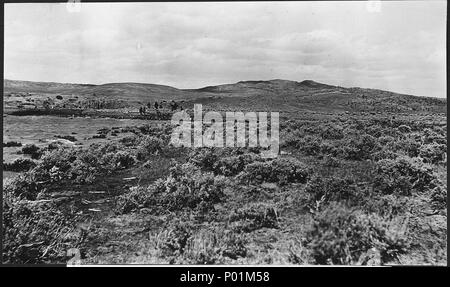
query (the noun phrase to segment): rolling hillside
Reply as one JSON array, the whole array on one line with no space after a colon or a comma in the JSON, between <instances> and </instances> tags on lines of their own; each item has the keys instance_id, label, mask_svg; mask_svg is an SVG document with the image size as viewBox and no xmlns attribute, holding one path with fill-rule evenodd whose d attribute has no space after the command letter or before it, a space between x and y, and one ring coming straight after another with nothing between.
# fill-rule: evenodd
<instances>
[{"instance_id":1,"label":"rolling hillside","mask_svg":"<svg viewBox=\"0 0 450 287\"><path fill-rule=\"evenodd\" d=\"M276 79L267 81L241 81L237 83L205 87L197 89L178 89L173 87L161 85L137 83L110 83L101 85L19 81L4 79L4 101L8 106L8 97L13 97L19 95L23 97L31 96L38 97L73 96L86 100L99 98L124 102L132 108L149 102L160 101L183 100L189 104L200 103L211 109L224 110L276 110L288 112L308 111L331 112L347 112L418 113L446 113L446 99L431 98L400 94L381 90L358 88L347 88L329 85L308 80L299 82Z\"/></svg>"}]
</instances>

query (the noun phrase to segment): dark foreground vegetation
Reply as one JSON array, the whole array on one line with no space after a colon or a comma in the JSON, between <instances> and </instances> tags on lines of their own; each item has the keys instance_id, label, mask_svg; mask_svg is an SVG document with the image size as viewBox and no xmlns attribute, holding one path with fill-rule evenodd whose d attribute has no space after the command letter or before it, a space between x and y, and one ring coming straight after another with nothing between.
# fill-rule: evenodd
<instances>
[{"instance_id":1,"label":"dark foreground vegetation","mask_svg":"<svg viewBox=\"0 0 450 287\"><path fill-rule=\"evenodd\" d=\"M176 148L169 146L171 126L152 124L129 128L135 135L115 141L83 147L53 146L37 150L31 146L22 147L23 152L32 155L32 160L17 162L7 168L24 172L4 184L3 205L3 258L8 263L66 263L72 256L66 252L73 247L79 249L82 264L96 263L283 264L350 264L373 265L396 264L446 264L447 251L447 131L446 118L437 116L388 119L377 115L365 116L336 115L329 118L285 120L281 123L281 155L275 159L263 159L255 148L196 149Z\"/></svg>"}]
</instances>

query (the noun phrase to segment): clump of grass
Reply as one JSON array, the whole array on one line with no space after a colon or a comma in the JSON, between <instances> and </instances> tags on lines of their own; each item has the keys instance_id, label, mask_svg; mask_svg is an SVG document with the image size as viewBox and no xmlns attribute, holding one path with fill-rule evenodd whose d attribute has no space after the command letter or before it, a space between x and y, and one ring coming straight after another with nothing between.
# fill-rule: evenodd
<instances>
[{"instance_id":1,"label":"clump of grass","mask_svg":"<svg viewBox=\"0 0 450 287\"><path fill-rule=\"evenodd\" d=\"M278 228L278 214L277 210L274 206L270 204L260 203L250 203L241 208L235 210L230 216L229 220L234 223L234 229L239 232L250 232L258 229L265 228Z\"/></svg>"},{"instance_id":2,"label":"clump of grass","mask_svg":"<svg viewBox=\"0 0 450 287\"><path fill-rule=\"evenodd\" d=\"M30 202L13 200L3 204L3 255L4 263L19 264L66 263L68 258L66 253L69 246L73 247L75 243L71 234L74 228L75 217L70 217L62 213L51 203L42 204Z\"/></svg>"},{"instance_id":3,"label":"clump of grass","mask_svg":"<svg viewBox=\"0 0 450 287\"><path fill-rule=\"evenodd\" d=\"M315 176L306 184L305 191L308 195L308 199L306 203L310 210L315 212L333 201L336 202L342 202L351 205L361 204L364 200L364 191L356 188L356 184L351 178L335 178L337 177L324 178L319 176Z\"/></svg>"},{"instance_id":4,"label":"clump of grass","mask_svg":"<svg viewBox=\"0 0 450 287\"><path fill-rule=\"evenodd\" d=\"M344 264L348 265L357 264L367 264L369 260L376 261L372 263L378 265L388 263L398 258L399 255L406 253L409 247L405 222L391 221L372 214L369 215L355 209L350 209L342 205L337 204L333 204L315 216L314 222L308 231L306 236L306 240L311 251L311 255L317 264Z\"/></svg>"},{"instance_id":5,"label":"clump of grass","mask_svg":"<svg viewBox=\"0 0 450 287\"><path fill-rule=\"evenodd\" d=\"M224 264L247 256L248 251L246 245L248 241L245 235L236 233L219 227L205 228L196 228L192 225L177 221L169 226L169 228L153 236L153 240L155 243L159 256L168 259L170 264Z\"/></svg>"}]
</instances>

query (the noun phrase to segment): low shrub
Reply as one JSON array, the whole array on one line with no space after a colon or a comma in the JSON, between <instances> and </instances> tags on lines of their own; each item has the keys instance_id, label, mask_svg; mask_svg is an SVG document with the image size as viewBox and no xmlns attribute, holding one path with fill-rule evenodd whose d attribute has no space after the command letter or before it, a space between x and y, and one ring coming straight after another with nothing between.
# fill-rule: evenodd
<instances>
[{"instance_id":1,"label":"low shrub","mask_svg":"<svg viewBox=\"0 0 450 287\"><path fill-rule=\"evenodd\" d=\"M190 164L183 164L171 168L169 177L164 180L158 180L155 184L153 192L158 201L158 205L169 210L179 210L186 207L192 209L193 209L200 205L203 209L214 209L214 204L219 203L224 196L224 190L226 182L223 177L216 177L211 173L203 173Z\"/></svg>"},{"instance_id":2,"label":"low shrub","mask_svg":"<svg viewBox=\"0 0 450 287\"><path fill-rule=\"evenodd\" d=\"M14 197L22 199L35 200L38 195L43 189L42 185L37 181L37 178L34 173L29 171L29 172L22 173L12 179L4 184L3 189L5 197Z\"/></svg>"},{"instance_id":3,"label":"low shrub","mask_svg":"<svg viewBox=\"0 0 450 287\"><path fill-rule=\"evenodd\" d=\"M430 198L432 208L436 210L447 210L447 190L446 186L438 185L431 191Z\"/></svg>"},{"instance_id":4,"label":"low shrub","mask_svg":"<svg viewBox=\"0 0 450 287\"><path fill-rule=\"evenodd\" d=\"M110 143L94 144L85 149L65 148L60 148L46 152L42 157L41 161L33 171L40 181L55 182L62 180L73 180L78 183L92 183L99 175L106 175L118 170L131 167L135 164L135 159L132 153L127 150L119 150L123 147Z\"/></svg>"},{"instance_id":5,"label":"low shrub","mask_svg":"<svg viewBox=\"0 0 450 287\"><path fill-rule=\"evenodd\" d=\"M20 158L15 160L11 163L3 163L3 170L8 171L20 172L27 171L35 167L37 165L36 164L33 160Z\"/></svg>"},{"instance_id":6,"label":"low shrub","mask_svg":"<svg viewBox=\"0 0 450 287\"><path fill-rule=\"evenodd\" d=\"M304 183L309 179L310 170L301 162L293 158L278 158L271 161L261 162L254 162L247 165L244 170L239 176L240 179L249 182L276 182L280 184L291 183Z\"/></svg>"},{"instance_id":7,"label":"low shrub","mask_svg":"<svg viewBox=\"0 0 450 287\"><path fill-rule=\"evenodd\" d=\"M135 159L131 153L127 151L119 151L114 153L113 154L112 161L114 165L114 170L122 169L126 169L131 167L135 164L136 160Z\"/></svg>"},{"instance_id":8,"label":"low shrub","mask_svg":"<svg viewBox=\"0 0 450 287\"><path fill-rule=\"evenodd\" d=\"M447 145L445 144L432 143L430 144L425 144L420 147L419 151L419 155L422 159L423 157L424 162L434 164L441 162L443 162L446 158L447 149Z\"/></svg>"},{"instance_id":9,"label":"low shrub","mask_svg":"<svg viewBox=\"0 0 450 287\"><path fill-rule=\"evenodd\" d=\"M375 137L367 134L362 134L357 137L353 137L349 140L343 143L343 154L344 158L352 160L361 160L370 159L372 155L375 151L379 149L379 145Z\"/></svg>"},{"instance_id":10,"label":"low shrub","mask_svg":"<svg viewBox=\"0 0 450 287\"><path fill-rule=\"evenodd\" d=\"M127 214L138 209L152 206L152 205L156 204L155 200L152 193L149 189L139 186L130 188L130 191L121 195L117 198L115 208L115 212L119 214Z\"/></svg>"},{"instance_id":11,"label":"low shrub","mask_svg":"<svg viewBox=\"0 0 450 287\"><path fill-rule=\"evenodd\" d=\"M395 160L385 159L376 163L376 172L377 174L374 179L374 188L379 191L385 194L392 194L392 193L404 195L411 195L413 191L423 191L435 187L436 176L429 165L425 164L419 158L399 157Z\"/></svg>"},{"instance_id":12,"label":"low shrub","mask_svg":"<svg viewBox=\"0 0 450 287\"><path fill-rule=\"evenodd\" d=\"M42 154L42 153L41 149L37 146L33 144L28 144L24 146L23 145L21 152L24 154L30 155L33 159L39 159Z\"/></svg>"},{"instance_id":13,"label":"low shrub","mask_svg":"<svg viewBox=\"0 0 450 287\"><path fill-rule=\"evenodd\" d=\"M222 177L216 177L211 173L203 173L197 168L191 164L177 165L170 169L170 175L165 179L159 179L152 185L146 188L138 188L130 193L122 195L119 199L118 213L124 213L144 207L151 208L156 212L175 211L181 210L187 208L201 212L206 212L213 209L215 204L220 202L224 196L224 189L226 185L226 180Z\"/></svg>"},{"instance_id":14,"label":"low shrub","mask_svg":"<svg viewBox=\"0 0 450 287\"><path fill-rule=\"evenodd\" d=\"M247 165L255 161L261 160L261 158L254 154L244 154L242 155L232 156L220 158L213 164L213 168L214 173L226 176L232 176L236 175L242 171L243 171L246 166Z\"/></svg>"},{"instance_id":15,"label":"low shrub","mask_svg":"<svg viewBox=\"0 0 450 287\"><path fill-rule=\"evenodd\" d=\"M143 160L148 159L149 155L154 154L157 152L161 151L162 148L166 146L165 142L161 139L153 136L145 136L140 139L140 140L139 144L137 148L137 159L139 160Z\"/></svg>"},{"instance_id":16,"label":"low shrub","mask_svg":"<svg viewBox=\"0 0 450 287\"><path fill-rule=\"evenodd\" d=\"M7 143L3 143L3 147L21 147L22 145L22 143L14 141L8 141Z\"/></svg>"},{"instance_id":17,"label":"low shrub","mask_svg":"<svg viewBox=\"0 0 450 287\"><path fill-rule=\"evenodd\" d=\"M99 134L93 135L93 137L91 138L96 139L103 139L107 137L107 134L101 133L103 134Z\"/></svg>"},{"instance_id":18,"label":"low shrub","mask_svg":"<svg viewBox=\"0 0 450 287\"><path fill-rule=\"evenodd\" d=\"M217 162L219 158L219 156L214 149L210 148L204 148L200 149L195 149L190 153L189 157L189 161L201 169L205 171L213 171L214 167Z\"/></svg>"}]
</instances>

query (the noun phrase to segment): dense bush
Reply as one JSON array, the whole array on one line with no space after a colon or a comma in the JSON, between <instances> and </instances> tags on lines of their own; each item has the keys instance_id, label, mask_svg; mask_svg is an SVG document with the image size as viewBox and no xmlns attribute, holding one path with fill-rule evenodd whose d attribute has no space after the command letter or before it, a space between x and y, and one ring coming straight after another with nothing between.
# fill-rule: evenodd
<instances>
[{"instance_id":1,"label":"dense bush","mask_svg":"<svg viewBox=\"0 0 450 287\"><path fill-rule=\"evenodd\" d=\"M214 204L219 203L224 196L225 181L223 177L216 177L211 173L203 173L191 164L183 164L171 168L169 176L165 179L159 179L152 185L147 188L138 188L130 193L124 195L119 198L117 211L120 213L125 213L142 207L151 208L157 211L176 211L185 208L196 209L202 212L210 210L214 208Z\"/></svg>"},{"instance_id":2,"label":"dense bush","mask_svg":"<svg viewBox=\"0 0 450 287\"><path fill-rule=\"evenodd\" d=\"M243 171L246 166L247 165L253 162L261 160L261 158L254 154L245 154L241 155L233 156L219 158L213 165L213 170L215 174L220 174L226 176L232 176L236 175L242 171Z\"/></svg>"},{"instance_id":3,"label":"dense bush","mask_svg":"<svg viewBox=\"0 0 450 287\"><path fill-rule=\"evenodd\" d=\"M36 175L32 172L26 172L21 174L8 181L4 184L3 189L5 197L13 197L22 198L30 200L34 200L43 189L42 184L38 182Z\"/></svg>"},{"instance_id":4,"label":"dense bush","mask_svg":"<svg viewBox=\"0 0 450 287\"><path fill-rule=\"evenodd\" d=\"M326 209L315 216L314 221L306 236L307 245L311 250L311 254L317 264L367 264L369 260L379 261L372 263L377 265L388 263L396 259L398 255L405 253L409 247L405 227L395 222L390 222L385 219L375 215L368 215L356 210L347 208L341 205L333 204ZM370 258L371 251L379 255L374 257Z\"/></svg>"},{"instance_id":5,"label":"dense bush","mask_svg":"<svg viewBox=\"0 0 450 287\"><path fill-rule=\"evenodd\" d=\"M126 151L120 151L113 154L113 158L112 160L115 164L115 168L117 169L126 168L124 169L132 167L135 163L135 159L132 155L132 154Z\"/></svg>"},{"instance_id":6,"label":"dense bush","mask_svg":"<svg viewBox=\"0 0 450 287\"><path fill-rule=\"evenodd\" d=\"M90 183L94 181L97 176L105 175L124 168L128 168L135 164L135 160L133 154L127 150L123 150L119 151L120 147L114 144L107 143L105 144L93 144L86 149L64 148L59 148L46 152L42 157L40 162L33 171L40 181L55 182L62 180L73 180L79 183Z\"/></svg>"},{"instance_id":7,"label":"dense bush","mask_svg":"<svg viewBox=\"0 0 450 287\"><path fill-rule=\"evenodd\" d=\"M42 153L41 149L37 146L33 144L28 144L24 146L23 145L21 152L24 154L30 155L33 159L38 159L42 154Z\"/></svg>"},{"instance_id":8,"label":"dense bush","mask_svg":"<svg viewBox=\"0 0 450 287\"><path fill-rule=\"evenodd\" d=\"M38 178L39 181L46 181L53 182L58 181L64 178L70 178L70 171L72 167L72 163L77 159L77 153L75 149L69 148L58 148L51 151L46 152L42 157L40 162L33 171L34 175Z\"/></svg>"},{"instance_id":9,"label":"dense bush","mask_svg":"<svg viewBox=\"0 0 450 287\"><path fill-rule=\"evenodd\" d=\"M419 156L424 159L425 162L434 164L436 163L443 162L446 158L447 147L446 144L430 143L432 144L425 144L421 146L419 152Z\"/></svg>"},{"instance_id":10,"label":"dense bush","mask_svg":"<svg viewBox=\"0 0 450 287\"><path fill-rule=\"evenodd\" d=\"M203 148L201 149L195 149L190 153L189 157L189 161L205 171L212 171L214 170L214 166L218 160L219 159L219 155L217 153L215 149L209 148Z\"/></svg>"},{"instance_id":11,"label":"dense bush","mask_svg":"<svg viewBox=\"0 0 450 287\"><path fill-rule=\"evenodd\" d=\"M394 160L386 159L377 162L376 167L376 172L377 174L374 180L374 188L379 191L385 194L390 194L394 193L404 195L409 195L414 191L423 191L427 189L435 187L435 180L437 179L430 166L423 163L419 158L400 157Z\"/></svg>"},{"instance_id":12,"label":"dense bush","mask_svg":"<svg viewBox=\"0 0 450 287\"><path fill-rule=\"evenodd\" d=\"M29 159L24 159L20 158L15 160L11 163L3 163L3 170L8 171L20 172L27 171L35 167L36 165L37 164L33 161Z\"/></svg>"},{"instance_id":13,"label":"dense bush","mask_svg":"<svg viewBox=\"0 0 450 287\"><path fill-rule=\"evenodd\" d=\"M447 208L447 187L445 186L440 185L436 187L431 191L430 199L431 197L431 205L433 209L438 210L446 210Z\"/></svg>"},{"instance_id":14,"label":"dense bush","mask_svg":"<svg viewBox=\"0 0 450 287\"><path fill-rule=\"evenodd\" d=\"M138 186L130 188L129 192L125 193L117 198L116 201L115 211L119 214L126 214L138 209L147 207L151 207L152 205L156 204L153 195L152 191L148 188Z\"/></svg>"},{"instance_id":15,"label":"dense bush","mask_svg":"<svg viewBox=\"0 0 450 287\"><path fill-rule=\"evenodd\" d=\"M159 138L152 136L145 136L140 139L140 142L137 148L137 156L138 160L142 160L146 159L151 155L161 150L162 148L166 146L165 142Z\"/></svg>"},{"instance_id":16,"label":"dense bush","mask_svg":"<svg viewBox=\"0 0 450 287\"><path fill-rule=\"evenodd\" d=\"M358 137L352 138L343 146L344 155L345 159L358 160L370 159L373 153L379 148L379 143L378 145L376 138L368 134L364 134Z\"/></svg>"},{"instance_id":17,"label":"dense bush","mask_svg":"<svg viewBox=\"0 0 450 287\"><path fill-rule=\"evenodd\" d=\"M244 170L239 176L241 180L252 182L276 182L280 184L293 183L291 182L304 183L309 179L310 170L303 163L293 158L278 158L271 161L261 162L254 162L246 166Z\"/></svg>"},{"instance_id":18,"label":"dense bush","mask_svg":"<svg viewBox=\"0 0 450 287\"><path fill-rule=\"evenodd\" d=\"M428 128L426 128L423 132L423 143L426 144L436 143L439 144L445 144L446 146L447 142L446 133L440 134Z\"/></svg>"}]
</instances>

